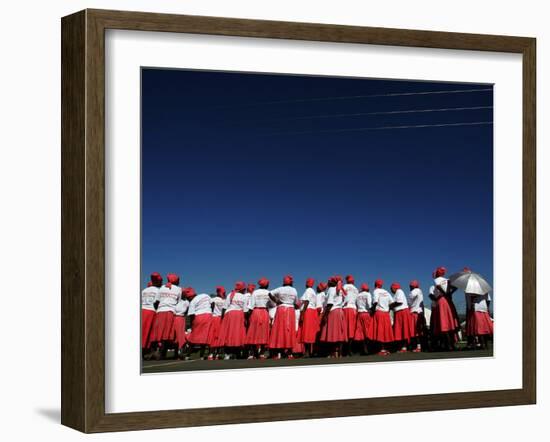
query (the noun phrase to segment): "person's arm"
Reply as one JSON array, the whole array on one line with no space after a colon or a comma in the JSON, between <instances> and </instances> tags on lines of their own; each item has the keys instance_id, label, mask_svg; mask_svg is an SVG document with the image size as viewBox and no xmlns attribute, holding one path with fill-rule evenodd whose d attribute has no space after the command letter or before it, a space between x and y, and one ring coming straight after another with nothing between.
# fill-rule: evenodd
<instances>
[{"instance_id":1,"label":"person's arm","mask_svg":"<svg viewBox=\"0 0 550 442\"><path fill-rule=\"evenodd\" d=\"M153 304L155 311L157 310L160 303L160 302L161 301L157 300L153 302L155 303Z\"/></svg>"},{"instance_id":2,"label":"person's arm","mask_svg":"<svg viewBox=\"0 0 550 442\"><path fill-rule=\"evenodd\" d=\"M371 307L370 309L371 315L375 313L378 302L373 302Z\"/></svg>"},{"instance_id":3,"label":"person's arm","mask_svg":"<svg viewBox=\"0 0 550 442\"><path fill-rule=\"evenodd\" d=\"M400 302L395 301L389 305L390 309L394 309L399 306L403 304L404 303Z\"/></svg>"},{"instance_id":4,"label":"person's arm","mask_svg":"<svg viewBox=\"0 0 550 442\"><path fill-rule=\"evenodd\" d=\"M324 310L322 315L321 322L323 324L325 323L327 319L333 305L334 304L327 304L326 308Z\"/></svg>"}]
</instances>

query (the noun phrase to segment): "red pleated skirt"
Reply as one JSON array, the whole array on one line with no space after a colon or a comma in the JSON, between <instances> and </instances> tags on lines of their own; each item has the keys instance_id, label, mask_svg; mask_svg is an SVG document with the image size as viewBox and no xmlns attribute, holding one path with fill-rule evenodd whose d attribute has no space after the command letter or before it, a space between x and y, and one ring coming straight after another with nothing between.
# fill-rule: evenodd
<instances>
[{"instance_id":1,"label":"red pleated skirt","mask_svg":"<svg viewBox=\"0 0 550 442\"><path fill-rule=\"evenodd\" d=\"M394 322L393 326L394 338L397 341L405 341L409 342L412 335L413 328L411 318L411 314L409 309L405 308L395 312L394 317Z\"/></svg>"},{"instance_id":2,"label":"red pleated skirt","mask_svg":"<svg viewBox=\"0 0 550 442\"><path fill-rule=\"evenodd\" d=\"M434 334L439 334L457 331L459 328L459 322L455 307L451 300L444 296L440 296L437 301L437 308L435 312L436 317L434 318L433 331ZM435 315L433 311L431 315Z\"/></svg>"},{"instance_id":3,"label":"red pleated skirt","mask_svg":"<svg viewBox=\"0 0 550 442\"><path fill-rule=\"evenodd\" d=\"M207 345L209 333L212 317L212 313L202 313L204 314L196 315L193 320L191 331L187 339L191 344L198 345Z\"/></svg>"},{"instance_id":4,"label":"red pleated skirt","mask_svg":"<svg viewBox=\"0 0 550 442\"><path fill-rule=\"evenodd\" d=\"M152 328L150 342L157 341L173 340L173 327L174 313L169 311L167 312L162 312L156 313L155 320Z\"/></svg>"},{"instance_id":5,"label":"red pleated skirt","mask_svg":"<svg viewBox=\"0 0 550 442\"><path fill-rule=\"evenodd\" d=\"M467 317L466 333L468 336L472 336L493 335L494 330L493 326L493 322L490 316L487 312L482 312L470 311Z\"/></svg>"},{"instance_id":6,"label":"red pleated skirt","mask_svg":"<svg viewBox=\"0 0 550 442\"><path fill-rule=\"evenodd\" d=\"M152 327L156 314L155 310L141 309L141 328L142 336L141 345L144 349L149 347L150 343L150 338Z\"/></svg>"},{"instance_id":7,"label":"red pleated skirt","mask_svg":"<svg viewBox=\"0 0 550 442\"><path fill-rule=\"evenodd\" d=\"M326 322L322 328L321 333L320 340L324 342L332 343L336 343L345 342L348 340L346 322L344 313L340 307L336 309L331 309L328 315Z\"/></svg>"},{"instance_id":8,"label":"red pleated skirt","mask_svg":"<svg viewBox=\"0 0 550 442\"><path fill-rule=\"evenodd\" d=\"M320 323L319 322L319 313L317 309L307 308L303 314L303 319L301 327L299 336L302 343L307 344L312 344L316 342L317 336L319 332Z\"/></svg>"},{"instance_id":9,"label":"red pleated skirt","mask_svg":"<svg viewBox=\"0 0 550 442\"><path fill-rule=\"evenodd\" d=\"M347 340L353 339L355 334L357 321L357 310L353 308L345 308L343 309L345 320L346 326Z\"/></svg>"},{"instance_id":10,"label":"red pleated skirt","mask_svg":"<svg viewBox=\"0 0 550 442\"><path fill-rule=\"evenodd\" d=\"M267 345L269 341L270 329L270 318L267 309L259 308L254 308L250 316L249 325L246 335L245 343L248 345Z\"/></svg>"},{"instance_id":11,"label":"red pleated skirt","mask_svg":"<svg viewBox=\"0 0 550 442\"><path fill-rule=\"evenodd\" d=\"M221 346L230 347L240 347L244 345L246 335L244 314L242 310L233 310L226 313L223 318L221 325L220 335L219 339Z\"/></svg>"},{"instance_id":12,"label":"red pleated skirt","mask_svg":"<svg viewBox=\"0 0 550 442\"><path fill-rule=\"evenodd\" d=\"M293 349L296 339L295 311L293 307L282 307L280 304L277 309L270 335L269 343L269 347L275 349Z\"/></svg>"},{"instance_id":13,"label":"red pleated skirt","mask_svg":"<svg viewBox=\"0 0 550 442\"><path fill-rule=\"evenodd\" d=\"M370 325L372 318L370 312L359 312L357 315L357 321L355 333L353 339L357 341L363 341L368 339L368 333Z\"/></svg>"},{"instance_id":14,"label":"red pleated skirt","mask_svg":"<svg viewBox=\"0 0 550 442\"><path fill-rule=\"evenodd\" d=\"M394 341L394 336L392 327L391 322L390 313L377 310L374 315L370 323L368 337L370 340L383 343L389 343Z\"/></svg>"},{"instance_id":15,"label":"red pleated skirt","mask_svg":"<svg viewBox=\"0 0 550 442\"><path fill-rule=\"evenodd\" d=\"M411 312L411 333L411 337L421 337L424 333L426 321L425 322L425 317L423 313Z\"/></svg>"},{"instance_id":16,"label":"red pleated skirt","mask_svg":"<svg viewBox=\"0 0 550 442\"><path fill-rule=\"evenodd\" d=\"M183 347L187 342L186 329L185 331L186 323L186 318L183 316L175 316L173 323L173 339L177 344L179 348Z\"/></svg>"},{"instance_id":17,"label":"red pleated skirt","mask_svg":"<svg viewBox=\"0 0 550 442\"><path fill-rule=\"evenodd\" d=\"M221 347L220 340L219 338L221 329L222 317L220 316L212 316L210 327L208 335L208 343L209 347L214 348Z\"/></svg>"}]
</instances>

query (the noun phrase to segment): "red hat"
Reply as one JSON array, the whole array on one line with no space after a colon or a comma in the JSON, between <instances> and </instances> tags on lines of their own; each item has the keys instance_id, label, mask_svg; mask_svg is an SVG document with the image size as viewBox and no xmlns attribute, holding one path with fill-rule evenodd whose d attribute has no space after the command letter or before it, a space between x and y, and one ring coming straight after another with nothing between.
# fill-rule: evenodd
<instances>
[{"instance_id":1,"label":"red hat","mask_svg":"<svg viewBox=\"0 0 550 442\"><path fill-rule=\"evenodd\" d=\"M361 291L367 291L368 293L369 289L369 285L367 283L363 283L362 285L361 283Z\"/></svg>"},{"instance_id":2,"label":"red hat","mask_svg":"<svg viewBox=\"0 0 550 442\"><path fill-rule=\"evenodd\" d=\"M330 276L328 280L329 283L336 283L337 281L337 277L335 276Z\"/></svg>"},{"instance_id":3,"label":"red hat","mask_svg":"<svg viewBox=\"0 0 550 442\"><path fill-rule=\"evenodd\" d=\"M152 284L157 284L155 285L162 284L163 280L161 274L157 272L153 272L150 276L150 281L151 279Z\"/></svg>"},{"instance_id":4,"label":"red hat","mask_svg":"<svg viewBox=\"0 0 550 442\"><path fill-rule=\"evenodd\" d=\"M269 285L269 280L267 278L263 277L258 281L259 288L267 288Z\"/></svg>"},{"instance_id":5,"label":"red hat","mask_svg":"<svg viewBox=\"0 0 550 442\"><path fill-rule=\"evenodd\" d=\"M346 282L350 284L354 283L355 281L353 275L347 275L346 278Z\"/></svg>"},{"instance_id":6,"label":"red hat","mask_svg":"<svg viewBox=\"0 0 550 442\"><path fill-rule=\"evenodd\" d=\"M224 287L222 286L217 286L216 289L216 293L219 297L224 298L226 294L226 291Z\"/></svg>"},{"instance_id":7,"label":"red hat","mask_svg":"<svg viewBox=\"0 0 550 442\"><path fill-rule=\"evenodd\" d=\"M464 267L463 270L463 272L467 272L471 273L473 271L468 267Z\"/></svg>"},{"instance_id":8,"label":"red hat","mask_svg":"<svg viewBox=\"0 0 550 442\"><path fill-rule=\"evenodd\" d=\"M293 284L293 277L290 275L286 275L283 279L283 284L285 285L289 285Z\"/></svg>"},{"instance_id":9,"label":"red hat","mask_svg":"<svg viewBox=\"0 0 550 442\"><path fill-rule=\"evenodd\" d=\"M179 275L171 273L167 275L167 279L170 284L178 285L180 281Z\"/></svg>"},{"instance_id":10,"label":"red hat","mask_svg":"<svg viewBox=\"0 0 550 442\"><path fill-rule=\"evenodd\" d=\"M437 268L436 269L434 273L435 273L435 277L440 277L445 275L447 271L447 269L445 267L441 266Z\"/></svg>"},{"instance_id":11,"label":"red hat","mask_svg":"<svg viewBox=\"0 0 550 442\"><path fill-rule=\"evenodd\" d=\"M409 286L412 288L419 288L419 282L416 280L412 280L411 282L410 280Z\"/></svg>"},{"instance_id":12,"label":"red hat","mask_svg":"<svg viewBox=\"0 0 550 442\"><path fill-rule=\"evenodd\" d=\"M376 279L375 282L375 288L381 288L383 286L384 282L382 279Z\"/></svg>"},{"instance_id":13,"label":"red hat","mask_svg":"<svg viewBox=\"0 0 550 442\"><path fill-rule=\"evenodd\" d=\"M153 284L152 280L151 282L150 280L147 284L147 287L151 287Z\"/></svg>"},{"instance_id":14,"label":"red hat","mask_svg":"<svg viewBox=\"0 0 550 442\"><path fill-rule=\"evenodd\" d=\"M396 282L393 282L390 287L392 291L395 291L401 288L400 284Z\"/></svg>"},{"instance_id":15,"label":"red hat","mask_svg":"<svg viewBox=\"0 0 550 442\"><path fill-rule=\"evenodd\" d=\"M196 296L196 291L191 287L187 287L183 289L183 293L186 298L190 299Z\"/></svg>"},{"instance_id":16,"label":"red hat","mask_svg":"<svg viewBox=\"0 0 550 442\"><path fill-rule=\"evenodd\" d=\"M307 278L306 281L306 287L313 287L315 283L315 280L312 278Z\"/></svg>"},{"instance_id":17,"label":"red hat","mask_svg":"<svg viewBox=\"0 0 550 442\"><path fill-rule=\"evenodd\" d=\"M327 283L323 282L320 282L317 287L317 291L320 292L324 291L328 287Z\"/></svg>"},{"instance_id":18,"label":"red hat","mask_svg":"<svg viewBox=\"0 0 550 442\"><path fill-rule=\"evenodd\" d=\"M250 293L254 292L254 291L256 287L256 285L252 283L249 283L247 287L247 291Z\"/></svg>"},{"instance_id":19,"label":"red hat","mask_svg":"<svg viewBox=\"0 0 550 442\"><path fill-rule=\"evenodd\" d=\"M237 291L241 291L245 289L246 288L246 284L243 281L239 281L235 283L235 290Z\"/></svg>"},{"instance_id":20,"label":"red hat","mask_svg":"<svg viewBox=\"0 0 550 442\"><path fill-rule=\"evenodd\" d=\"M340 275L335 275L335 278L337 282L339 282L343 281L343 277Z\"/></svg>"}]
</instances>

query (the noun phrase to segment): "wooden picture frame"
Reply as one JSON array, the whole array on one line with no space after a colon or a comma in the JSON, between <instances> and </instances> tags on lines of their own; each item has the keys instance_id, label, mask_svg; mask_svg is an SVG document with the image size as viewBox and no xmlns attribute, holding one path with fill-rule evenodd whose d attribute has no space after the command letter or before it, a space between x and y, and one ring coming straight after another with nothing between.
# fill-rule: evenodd
<instances>
[{"instance_id":1,"label":"wooden picture frame","mask_svg":"<svg viewBox=\"0 0 550 442\"><path fill-rule=\"evenodd\" d=\"M61 420L63 424L84 432L99 432L348 416L467 408L533 404L536 400L536 146L535 60L536 42L533 38L301 23L99 10L86 10L62 18L62 403ZM501 52L522 54L523 65L523 291L523 385L520 389L341 400L263 405L107 414L105 408L105 298L97 295L105 293L105 29L116 29L316 41Z\"/></svg>"}]
</instances>

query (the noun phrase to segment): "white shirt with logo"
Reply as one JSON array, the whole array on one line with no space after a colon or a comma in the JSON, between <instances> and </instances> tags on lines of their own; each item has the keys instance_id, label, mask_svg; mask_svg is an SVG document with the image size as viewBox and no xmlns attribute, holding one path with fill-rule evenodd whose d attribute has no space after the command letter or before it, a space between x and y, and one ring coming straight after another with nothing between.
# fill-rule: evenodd
<instances>
[{"instance_id":1,"label":"white shirt with logo","mask_svg":"<svg viewBox=\"0 0 550 442\"><path fill-rule=\"evenodd\" d=\"M249 303L249 309L251 310L255 308L267 308L268 304L270 300L269 295L269 290L261 288L255 290L250 298Z\"/></svg>"},{"instance_id":2,"label":"white shirt with logo","mask_svg":"<svg viewBox=\"0 0 550 442\"><path fill-rule=\"evenodd\" d=\"M373 304L376 303L376 311L389 312L390 310L390 306L393 302L393 298L389 292L382 288L375 288L373 292Z\"/></svg>"},{"instance_id":3,"label":"white shirt with logo","mask_svg":"<svg viewBox=\"0 0 550 442\"><path fill-rule=\"evenodd\" d=\"M308 287L307 287L303 294L301 298L302 302L308 301L308 305L307 308L310 309L316 309L317 307L317 295L313 289L314 288Z\"/></svg>"},{"instance_id":4,"label":"white shirt with logo","mask_svg":"<svg viewBox=\"0 0 550 442\"><path fill-rule=\"evenodd\" d=\"M189 305L190 304L188 300L184 299L180 299L176 305L175 310L175 315L178 316L184 316L188 309Z\"/></svg>"},{"instance_id":5,"label":"white shirt with logo","mask_svg":"<svg viewBox=\"0 0 550 442\"><path fill-rule=\"evenodd\" d=\"M188 311L188 315L192 315L211 314L212 312L212 299L209 294L199 294L194 297L190 302Z\"/></svg>"},{"instance_id":6,"label":"white shirt with logo","mask_svg":"<svg viewBox=\"0 0 550 442\"><path fill-rule=\"evenodd\" d=\"M335 309L342 308L343 304L343 298L342 293L338 291L336 287L329 287L327 290L327 299L326 303L328 307L328 305L332 305L331 309Z\"/></svg>"},{"instance_id":7,"label":"white shirt with logo","mask_svg":"<svg viewBox=\"0 0 550 442\"><path fill-rule=\"evenodd\" d=\"M424 309L423 296L423 291L419 288L414 288L409 294L408 301L409 299L409 308L412 313L422 313Z\"/></svg>"},{"instance_id":8,"label":"white shirt with logo","mask_svg":"<svg viewBox=\"0 0 550 442\"><path fill-rule=\"evenodd\" d=\"M226 313L233 311L245 311L249 308L247 307L248 298L244 293L237 292L233 295L229 294L226 299Z\"/></svg>"},{"instance_id":9,"label":"white shirt with logo","mask_svg":"<svg viewBox=\"0 0 550 442\"><path fill-rule=\"evenodd\" d=\"M159 289L159 303L157 313L166 312L170 312L175 313L175 308L180 299L182 294L182 290L179 286L173 285L169 288L164 285Z\"/></svg>"},{"instance_id":10,"label":"white shirt with logo","mask_svg":"<svg viewBox=\"0 0 550 442\"><path fill-rule=\"evenodd\" d=\"M343 288L346 294L343 301L343 308L348 308L357 309L356 302L357 297L359 292L355 285L351 284L344 284Z\"/></svg>"},{"instance_id":11,"label":"white shirt with logo","mask_svg":"<svg viewBox=\"0 0 550 442\"><path fill-rule=\"evenodd\" d=\"M225 308L226 301L225 299L218 296L217 296L213 298L212 299L213 308L212 310L213 316L222 316L223 312Z\"/></svg>"},{"instance_id":12,"label":"white shirt with logo","mask_svg":"<svg viewBox=\"0 0 550 442\"><path fill-rule=\"evenodd\" d=\"M358 312L369 312L372 306L372 296L370 292L368 291L362 291L357 295L356 304Z\"/></svg>"},{"instance_id":13,"label":"white shirt with logo","mask_svg":"<svg viewBox=\"0 0 550 442\"><path fill-rule=\"evenodd\" d=\"M396 312L407 309L409 308L407 298L403 290L401 289L397 289L394 295L394 302L399 303L400 303L400 305L396 306L394 310Z\"/></svg>"},{"instance_id":14,"label":"white shirt with logo","mask_svg":"<svg viewBox=\"0 0 550 442\"><path fill-rule=\"evenodd\" d=\"M142 292L141 301L142 309L147 310L155 311L154 303L159 300L159 288L154 286L145 288Z\"/></svg>"},{"instance_id":15,"label":"white shirt with logo","mask_svg":"<svg viewBox=\"0 0 550 442\"><path fill-rule=\"evenodd\" d=\"M291 286L283 286L275 289L270 292L275 298L281 302L277 307L293 307L298 304L298 294L295 288Z\"/></svg>"}]
</instances>

